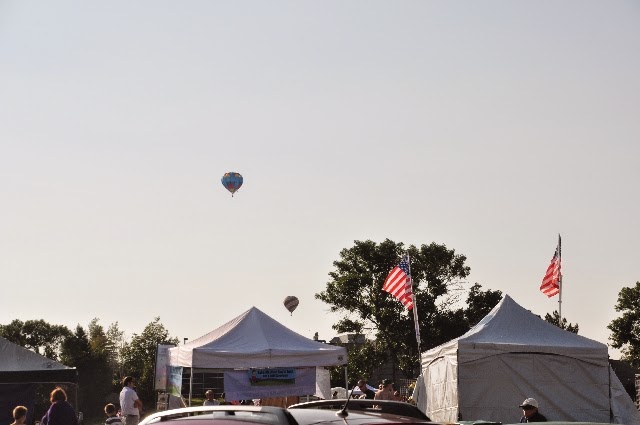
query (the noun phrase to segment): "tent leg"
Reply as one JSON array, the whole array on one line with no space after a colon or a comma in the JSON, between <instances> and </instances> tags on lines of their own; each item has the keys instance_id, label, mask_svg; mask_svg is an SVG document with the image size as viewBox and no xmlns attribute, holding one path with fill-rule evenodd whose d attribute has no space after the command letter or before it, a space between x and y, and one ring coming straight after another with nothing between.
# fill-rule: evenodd
<instances>
[{"instance_id":1,"label":"tent leg","mask_svg":"<svg viewBox=\"0 0 640 425\"><path fill-rule=\"evenodd\" d=\"M189 407L191 407L192 399L193 380L193 367L191 367L190 370L190 374L189 393L189 398L188 403L189 401Z\"/></svg>"},{"instance_id":2,"label":"tent leg","mask_svg":"<svg viewBox=\"0 0 640 425\"><path fill-rule=\"evenodd\" d=\"M347 393L347 397L348 397L349 391L348 374L347 370L347 366L346 363L344 367L345 379L345 388Z\"/></svg>"}]
</instances>

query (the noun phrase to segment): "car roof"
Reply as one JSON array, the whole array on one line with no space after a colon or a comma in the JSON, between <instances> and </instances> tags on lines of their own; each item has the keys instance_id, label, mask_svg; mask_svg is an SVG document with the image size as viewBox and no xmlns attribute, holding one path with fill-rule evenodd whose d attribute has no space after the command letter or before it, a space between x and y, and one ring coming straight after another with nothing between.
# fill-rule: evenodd
<instances>
[{"instance_id":1,"label":"car roof","mask_svg":"<svg viewBox=\"0 0 640 425\"><path fill-rule=\"evenodd\" d=\"M361 425L382 424L386 425L397 424L432 424L429 421L405 416L371 411L347 411L344 415L338 410L317 409L307 408L303 409L295 408L288 411L294 418L299 425L325 424L348 425Z\"/></svg>"},{"instance_id":2,"label":"car roof","mask_svg":"<svg viewBox=\"0 0 640 425\"><path fill-rule=\"evenodd\" d=\"M343 412L337 408L294 407L289 409L266 406L224 405L222 406L200 406L168 410L155 413L141 421L139 425L213 425L213 421L217 425L317 425L321 424L330 425L383 425L432 424L428 420L386 412L379 408L366 407L360 410L355 409ZM375 403L382 404L382 400Z\"/></svg>"},{"instance_id":3,"label":"car roof","mask_svg":"<svg viewBox=\"0 0 640 425\"><path fill-rule=\"evenodd\" d=\"M380 413L385 413L410 417L425 420L431 420L422 411L415 406L405 402L384 400L360 399L349 399L347 406L347 411L368 411ZM347 399L334 399L330 400L321 400L296 404L289 407L289 409L327 409L336 411L342 409L347 401Z\"/></svg>"},{"instance_id":4,"label":"car roof","mask_svg":"<svg viewBox=\"0 0 640 425\"><path fill-rule=\"evenodd\" d=\"M610 423L592 422L570 421L547 421L544 425L610 425ZM480 420L476 421L458 421L458 425L520 425L519 423L511 422L503 422L505 423Z\"/></svg>"},{"instance_id":5,"label":"car roof","mask_svg":"<svg viewBox=\"0 0 640 425\"><path fill-rule=\"evenodd\" d=\"M273 425L296 425L295 421L284 408L265 406L229 405L224 405L220 406L199 406L167 410L155 413L143 419L139 425L147 425L165 423L180 423L186 425L203 425L207 424L211 425L212 420L215 420L216 425L231 425L250 424Z\"/></svg>"}]
</instances>

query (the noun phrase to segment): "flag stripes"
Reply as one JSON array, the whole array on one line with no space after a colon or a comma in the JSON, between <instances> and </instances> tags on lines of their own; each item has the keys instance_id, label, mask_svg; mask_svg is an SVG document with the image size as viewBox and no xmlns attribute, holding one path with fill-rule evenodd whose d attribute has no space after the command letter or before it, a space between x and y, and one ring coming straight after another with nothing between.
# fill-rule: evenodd
<instances>
[{"instance_id":1,"label":"flag stripes","mask_svg":"<svg viewBox=\"0 0 640 425\"><path fill-rule=\"evenodd\" d=\"M397 266L390 271L383 285L383 291L387 292L394 296L397 299L410 311L413 307L413 296L411 282L409 271L408 257L404 257Z\"/></svg>"},{"instance_id":2,"label":"flag stripes","mask_svg":"<svg viewBox=\"0 0 640 425\"><path fill-rule=\"evenodd\" d=\"M540 291L548 297L552 297L556 295L560 292L561 267L560 250L560 244L555 252L553 256L550 264L547 269L546 273L543 279L540 287Z\"/></svg>"}]
</instances>

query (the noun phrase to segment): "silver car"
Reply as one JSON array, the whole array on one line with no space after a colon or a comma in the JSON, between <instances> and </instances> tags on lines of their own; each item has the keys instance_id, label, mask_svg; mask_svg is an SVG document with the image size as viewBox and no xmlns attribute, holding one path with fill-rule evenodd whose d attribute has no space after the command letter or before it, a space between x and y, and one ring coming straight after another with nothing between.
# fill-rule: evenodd
<instances>
[{"instance_id":1,"label":"silver car","mask_svg":"<svg viewBox=\"0 0 640 425\"><path fill-rule=\"evenodd\" d=\"M165 423L161 425L312 425L316 424L347 425L386 425L409 424L432 424L427 420L385 412L380 409L349 410L349 406L345 409L302 408L298 407L286 409L277 407L241 405L224 405L222 406L206 406L182 408L159 412L151 415L141 421L139 425L148 425Z\"/></svg>"}]
</instances>

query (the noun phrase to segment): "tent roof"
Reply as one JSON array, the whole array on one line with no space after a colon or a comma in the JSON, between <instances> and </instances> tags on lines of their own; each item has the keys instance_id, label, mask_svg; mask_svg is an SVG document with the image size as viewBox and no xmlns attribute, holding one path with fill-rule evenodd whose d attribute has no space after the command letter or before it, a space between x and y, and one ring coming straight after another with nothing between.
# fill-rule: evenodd
<instances>
[{"instance_id":1,"label":"tent roof","mask_svg":"<svg viewBox=\"0 0 640 425\"><path fill-rule=\"evenodd\" d=\"M0 383L35 382L77 382L77 373L75 368L71 368L53 360L49 359L34 352L18 345L4 338L0 337Z\"/></svg>"},{"instance_id":2,"label":"tent roof","mask_svg":"<svg viewBox=\"0 0 640 425\"><path fill-rule=\"evenodd\" d=\"M174 366L223 369L227 368L296 367L329 366L345 364L347 360L346 348L322 343L309 339L290 330L255 307L252 308L216 329L205 335L184 345L169 349L170 364Z\"/></svg>"},{"instance_id":3,"label":"tent roof","mask_svg":"<svg viewBox=\"0 0 640 425\"><path fill-rule=\"evenodd\" d=\"M519 305L509 296L505 295L489 314L482 319L479 323L462 336L422 354L423 364L428 363L438 357L458 351L458 358L460 362L468 361L505 352L532 352L565 355L596 363L608 364L608 351L606 345L562 329L545 321Z\"/></svg>"}]
</instances>

